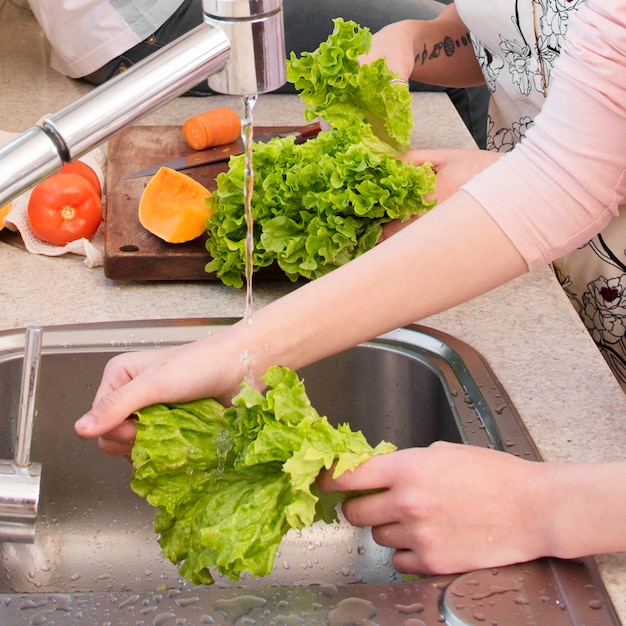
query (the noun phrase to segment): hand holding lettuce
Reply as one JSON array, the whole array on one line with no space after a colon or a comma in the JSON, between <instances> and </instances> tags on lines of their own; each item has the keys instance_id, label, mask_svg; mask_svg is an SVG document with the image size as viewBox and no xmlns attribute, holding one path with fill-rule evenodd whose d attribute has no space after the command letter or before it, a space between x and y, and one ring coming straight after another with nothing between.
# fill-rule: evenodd
<instances>
[{"instance_id":1,"label":"hand holding lettuce","mask_svg":"<svg viewBox=\"0 0 626 626\"><path fill-rule=\"evenodd\" d=\"M321 116L333 128L302 144L295 144L293 137L277 138L265 144L255 144L253 165L255 174L252 206L254 221L254 270L276 262L292 281L300 277L314 279L346 263L374 246L382 231L382 225L393 220L405 221L413 215L425 213L434 203L424 198L434 191L435 176L429 163L419 167L405 163L396 158L407 150L413 123L410 94L405 86L390 82L395 76L383 59L362 67L357 58L371 48L371 31L337 18L332 35L312 53L303 53L299 60L293 54L288 63L287 76L299 91L306 107L305 116L309 121ZM205 267L228 285L241 287L245 273L244 159L242 155L231 158L229 171L217 176L217 190L207 201L214 214L207 224L209 235L206 246L213 260Z\"/></svg>"},{"instance_id":2,"label":"hand holding lettuce","mask_svg":"<svg viewBox=\"0 0 626 626\"><path fill-rule=\"evenodd\" d=\"M138 412L136 441L132 453L133 466L132 489L157 508L155 526L165 556L180 567L180 574L195 584L213 583L210 567L236 581L245 572L261 577L271 572L280 542L289 529L301 529L319 520L329 523L336 519L335 507L345 494L320 495L315 488L315 480L322 468L329 468L336 464L335 476L352 469L373 455L391 452L396 447L384 441L372 448L360 432L352 432L346 424L335 428L312 407L302 382L292 370L274 365L262 377L269 389L264 395L245 383L229 409L211 399L171 405L155 405Z\"/></svg>"}]
</instances>

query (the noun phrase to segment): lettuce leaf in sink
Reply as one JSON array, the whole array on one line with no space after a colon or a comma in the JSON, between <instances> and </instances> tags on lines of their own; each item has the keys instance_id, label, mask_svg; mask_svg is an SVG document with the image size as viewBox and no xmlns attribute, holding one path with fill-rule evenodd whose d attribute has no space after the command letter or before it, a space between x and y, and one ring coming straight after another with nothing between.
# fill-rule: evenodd
<instances>
[{"instance_id":1,"label":"lettuce leaf in sink","mask_svg":"<svg viewBox=\"0 0 626 626\"><path fill-rule=\"evenodd\" d=\"M308 120L321 116L333 127L303 143L296 143L293 137L276 138L269 142L255 144L253 155L254 187L251 201L254 226L253 269L257 270L276 263L290 280L314 279L331 271L372 248L379 239L384 223L423 214L435 204L426 197L434 191L435 175L429 163L416 167L397 158L407 150L413 123L410 94L405 86L390 82L395 76L382 59L361 67L357 57L371 47L371 31L337 18L332 35L313 53L303 53L299 60L293 54L288 64L288 78L300 91ZM231 157L228 171L216 176L217 190L206 200L214 213L207 223L208 237L206 246L211 258L205 269L216 274L226 285L241 287L245 276L245 246L244 187L245 155Z\"/></svg>"},{"instance_id":2,"label":"lettuce leaf in sink","mask_svg":"<svg viewBox=\"0 0 626 626\"><path fill-rule=\"evenodd\" d=\"M157 508L155 526L164 555L179 566L180 574L195 584L214 583L211 568L236 581L245 573L263 577L271 572L280 542L289 529L301 529L319 520L330 523L336 520L336 506L346 494L321 495L315 488L315 480L321 469L336 465L335 476L354 468L372 455L388 453L396 447L384 441L372 448L361 432L352 432L347 424L334 427L312 407L303 383L292 370L274 365L262 377L269 389L264 395L245 383L229 408L212 399L169 405L153 405L138 412L136 441L132 451L133 471L130 484L133 490Z\"/></svg>"}]
</instances>

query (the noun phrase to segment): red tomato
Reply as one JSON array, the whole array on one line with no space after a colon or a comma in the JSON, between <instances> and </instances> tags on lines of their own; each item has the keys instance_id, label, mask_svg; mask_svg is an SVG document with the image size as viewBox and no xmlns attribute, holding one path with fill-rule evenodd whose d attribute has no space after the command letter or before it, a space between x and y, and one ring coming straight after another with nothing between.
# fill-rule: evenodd
<instances>
[{"instance_id":1,"label":"red tomato","mask_svg":"<svg viewBox=\"0 0 626 626\"><path fill-rule=\"evenodd\" d=\"M99 197L102 195L102 189L99 178L94 170L88 165L82 161L77 160L69 163L64 163L62 168L58 173L69 174L77 174L88 180L93 186Z\"/></svg>"},{"instance_id":2,"label":"red tomato","mask_svg":"<svg viewBox=\"0 0 626 626\"><path fill-rule=\"evenodd\" d=\"M48 243L61 246L80 238L92 239L102 219L102 202L91 184L82 175L57 173L42 181L32 190L28 206L28 216L31 227L36 237Z\"/></svg>"}]
</instances>

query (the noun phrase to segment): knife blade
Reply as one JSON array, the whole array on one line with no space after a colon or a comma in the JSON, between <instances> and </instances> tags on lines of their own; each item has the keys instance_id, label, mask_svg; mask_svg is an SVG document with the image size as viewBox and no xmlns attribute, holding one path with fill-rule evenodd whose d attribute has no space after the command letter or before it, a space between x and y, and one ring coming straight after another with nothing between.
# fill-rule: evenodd
<instances>
[{"instance_id":1,"label":"knife blade","mask_svg":"<svg viewBox=\"0 0 626 626\"><path fill-rule=\"evenodd\" d=\"M200 151L175 159L159 163L126 175L123 179L129 179L153 175L162 167L167 167L178 171L227 160L232 156L243 154L244 150L243 138L240 138L234 142ZM265 143L277 137L295 136L297 143L317 135L321 130L319 121L317 121L308 125L296 127L292 129L272 131L253 136L253 141Z\"/></svg>"}]
</instances>

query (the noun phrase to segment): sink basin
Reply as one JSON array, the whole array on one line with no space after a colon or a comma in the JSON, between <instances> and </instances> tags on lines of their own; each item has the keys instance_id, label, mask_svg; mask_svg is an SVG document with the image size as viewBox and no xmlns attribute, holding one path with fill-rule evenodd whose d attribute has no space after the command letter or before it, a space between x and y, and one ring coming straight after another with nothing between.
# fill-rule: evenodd
<instances>
[{"instance_id":1,"label":"sink basin","mask_svg":"<svg viewBox=\"0 0 626 626\"><path fill-rule=\"evenodd\" d=\"M408 580L393 569L390 551L375 544L367 530L353 528L344 521L287 534L271 575L262 579L244 578L237 584L219 577L214 587L194 587L179 577L176 567L163 558L152 525L154 510L129 489L130 466L126 461L99 453L96 442L81 440L73 431L74 420L89 408L105 363L118 352L177 344L218 332L234 321L229 319L197 320L193 319L52 326L44 329L38 405L31 458L42 465L42 486L35 544L0 543L0 624L8 624L232 624L438 624L530 624L606 626L619 624L592 560L562 561L552 559L465 575ZM361 429L372 445L384 438L400 447L425 446L440 439L499 449L531 459L541 459L503 388L479 354L461 341L428 328L413 326L394 331L300 371L314 406L332 422L347 421L353 429ZM24 343L23 329L0 332L0 396L1 400L0 458L12 458Z\"/></svg>"}]
</instances>

